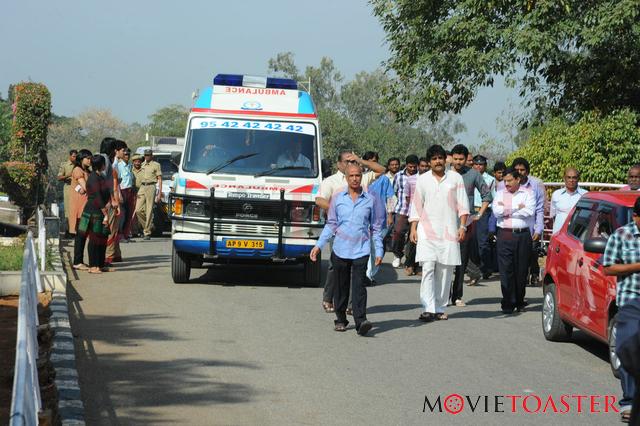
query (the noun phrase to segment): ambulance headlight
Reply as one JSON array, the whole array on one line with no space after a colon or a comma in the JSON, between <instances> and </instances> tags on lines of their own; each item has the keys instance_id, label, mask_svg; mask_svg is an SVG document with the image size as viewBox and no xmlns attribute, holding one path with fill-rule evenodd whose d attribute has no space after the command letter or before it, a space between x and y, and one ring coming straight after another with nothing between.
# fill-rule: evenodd
<instances>
[{"instance_id":1,"label":"ambulance headlight","mask_svg":"<svg viewBox=\"0 0 640 426\"><path fill-rule=\"evenodd\" d=\"M290 218L291 222L309 222L311 219L313 207L313 204L297 204L291 205L290 212Z\"/></svg>"},{"instance_id":2,"label":"ambulance headlight","mask_svg":"<svg viewBox=\"0 0 640 426\"><path fill-rule=\"evenodd\" d=\"M185 214L186 216L197 217L204 217L205 215L205 207L204 202L200 201L190 201L186 206L185 210Z\"/></svg>"}]
</instances>

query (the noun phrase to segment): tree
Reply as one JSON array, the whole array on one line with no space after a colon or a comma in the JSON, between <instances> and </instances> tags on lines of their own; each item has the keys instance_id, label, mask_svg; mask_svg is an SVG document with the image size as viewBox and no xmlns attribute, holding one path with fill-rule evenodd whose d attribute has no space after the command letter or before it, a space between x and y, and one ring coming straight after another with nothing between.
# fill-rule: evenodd
<instances>
[{"instance_id":1,"label":"tree","mask_svg":"<svg viewBox=\"0 0 640 426\"><path fill-rule=\"evenodd\" d=\"M273 75L296 80L301 80L302 78L299 73L297 66L295 64L293 52L287 51L289 52L281 52L277 54L275 58L270 58L268 62L268 72Z\"/></svg>"},{"instance_id":2,"label":"tree","mask_svg":"<svg viewBox=\"0 0 640 426\"><path fill-rule=\"evenodd\" d=\"M159 109L148 117L151 121L149 128L150 135L161 136L184 137L189 111L185 106L177 104L173 104Z\"/></svg>"},{"instance_id":3,"label":"tree","mask_svg":"<svg viewBox=\"0 0 640 426\"><path fill-rule=\"evenodd\" d=\"M389 80L382 70L376 70L371 73L363 71L355 75L355 79L343 85L340 92L340 98L346 114L353 122L360 126L364 126L371 122L393 122L393 116L381 102L381 96L384 89L389 83Z\"/></svg>"},{"instance_id":4,"label":"tree","mask_svg":"<svg viewBox=\"0 0 640 426\"><path fill-rule=\"evenodd\" d=\"M509 156L509 162L516 157L526 157L531 165L531 173L547 181L559 181L566 166L576 167L581 172L581 180L585 181L615 183L625 182L628 169L631 165L640 162L640 153L637 148L640 144L640 129L636 126L639 116L636 112L625 110L604 117L596 113L586 113L575 125L560 118L555 118L545 125L532 132L529 140L520 148Z\"/></svg>"},{"instance_id":5,"label":"tree","mask_svg":"<svg viewBox=\"0 0 640 426\"><path fill-rule=\"evenodd\" d=\"M10 138L11 130L12 115L11 104L8 99L3 99L0 95L0 162L8 160L9 155L7 150Z\"/></svg>"},{"instance_id":6,"label":"tree","mask_svg":"<svg viewBox=\"0 0 640 426\"><path fill-rule=\"evenodd\" d=\"M340 85L343 80L342 76L336 68L332 59L327 57L322 57L318 67L311 66L307 66L304 73L300 74L294 60L294 56L292 52L282 52L277 54L275 58L268 59L268 73L275 75L296 80L304 85L310 83L311 87L310 94L317 108L319 109L327 107L336 109L340 109L339 91Z\"/></svg>"},{"instance_id":7,"label":"tree","mask_svg":"<svg viewBox=\"0 0 640 426\"><path fill-rule=\"evenodd\" d=\"M89 146L84 147L90 150L97 152L101 141L104 137L109 136L117 138L124 139L127 129L127 124L118 118L114 116L110 110L106 109L89 108L81 113L76 117L81 127L83 133L89 142Z\"/></svg>"},{"instance_id":8,"label":"tree","mask_svg":"<svg viewBox=\"0 0 640 426\"><path fill-rule=\"evenodd\" d=\"M11 124L11 134L7 151L10 161L4 162L0 167L0 182L4 191L8 193L11 199L23 209L23 220L30 217L36 206L41 200L44 192L40 191L48 165L46 156L48 127L51 119L51 96L47 87L41 83L23 82L11 87L9 97L12 104L13 116Z\"/></svg>"},{"instance_id":9,"label":"tree","mask_svg":"<svg viewBox=\"0 0 640 426\"><path fill-rule=\"evenodd\" d=\"M380 20L387 34L391 55L385 66L395 77L384 98L400 120L415 121L424 113L434 120L442 112L459 112L473 100L479 87L493 86L493 77L499 74L516 78L519 82L521 94L540 114L563 115L576 120L584 111L595 110L606 114L625 107L640 112L640 3L636 0L514 0L492 1L461 0L370 0L375 14Z\"/></svg>"},{"instance_id":10,"label":"tree","mask_svg":"<svg viewBox=\"0 0 640 426\"><path fill-rule=\"evenodd\" d=\"M322 57L320 63L319 67L306 66L302 81L310 81L311 86L310 93L318 108L326 108L341 109L339 94L340 86L344 78L336 68L332 59L327 57Z\"/></svg>"}]
</instances>

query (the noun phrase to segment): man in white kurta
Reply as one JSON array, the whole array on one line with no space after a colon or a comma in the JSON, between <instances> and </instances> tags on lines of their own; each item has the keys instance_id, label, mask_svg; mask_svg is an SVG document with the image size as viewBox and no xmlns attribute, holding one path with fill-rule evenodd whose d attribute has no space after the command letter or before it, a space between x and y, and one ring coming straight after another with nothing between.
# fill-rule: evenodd
<instances>
[{"instance_id":1,"label":"man in white kurta","mask_svg":"<svg viewBox=\"0 0 640 426\"><path fill-rule=\"evenodd\" d=\"M444 311L448 302L453 271L461 262L459 242L464 238L466 230L466 222L469 212L469 203L461 174L445 170L446 152L440 145L432 145L427 152L431 170L419 176L417 180L409 218L411 225L411 240L417 243L416 260L422 267L422 278L420 292L420 299L423 306L423 311L419 319L424 321L443 320L448 318Z\"/></svg>"}]
</instances>

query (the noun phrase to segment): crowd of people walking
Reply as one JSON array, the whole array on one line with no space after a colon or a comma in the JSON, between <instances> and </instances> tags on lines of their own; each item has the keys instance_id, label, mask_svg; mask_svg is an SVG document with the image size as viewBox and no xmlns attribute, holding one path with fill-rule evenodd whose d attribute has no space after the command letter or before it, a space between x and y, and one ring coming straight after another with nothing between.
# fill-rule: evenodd
<instances>
[{"instance_id":1,"label":"crowd of people walking","mask_svg":"<svg viewBox=\"0 0 640 426\"><path fill-rule=\"evenodd\" d=\"M495 161L492 174L487 172L488 159L482 155L472 155L466 146L458 144L449 151L438 145L431 146L424 157L409 155L402 162L398 157L390 158L383 167L376 152L367 152L361 158L350 151L341 152L337 160L335 173L325 176L315 203L328 212L326 226L311 254L314 260L324 245L330 244L332 253L324 287L322 306L325 311L336 315L335 331L347 330L346 315L353 313L357 332L363 335L371 326L362 327L366 320L366 305L363 311L362 300L366 300L366 287L373 285L385 250L393 253L392 268L403 268L407 275L422 274L419 297L422 307L418 319L426 322L449 319L444 309L448 306L464 307L464 284L465 274L469 277L468 286L474 286L498 272L502 292L501 309L505 314L526 311L526 286L540 286L539 259L543 249L541 243L545 226L545 210L553 219L553 233L558 232L571 210L586 190L579 186L579 171L568 167L564 173L564 186L548 197L543 182L530 174L530 163L524 158L515 158L508 167L503 161ZM629 171L629 189L638 189L640 179L635 179L635 166ZM349 284L353 294L349 299Z\"/></svg>"},{"instance_id":2,"label":"crowd of people walking","mask_svg":"<svg viewBox=\"0 0 640 426\"><path fill-rule=\"evenodd\" d=\"M120 242L130 243L135 234L142 233L144 239L151 239L153 206L161 200L161 166L153 160L153 151L144 150L144 156L133 155L125 142L108 136L101 141L99 154L92 154L88 149L70 150L68 160L61 164L58 174L58 180L64 182L64 212L68 225L67 232L74 240L73 268L95 274L114 271L113 264L122 261ZM84 262L85 246L88 256L88 264Z\"/></svg>"},{"instance_id":3,"label":"crowd of people walking","mask_svg":"<svg viewBox=\"0 0 640 426\"><path fill-rule=\"evenodd\" d=\"M367 286L373 285L390 236L390 249L393 253L392 268L403 267L407 275L421 274L419 294L421 308L417 320L427 322L447 320L446 306L463 307L464 275L468 274L471 287L498 272L502 296L500 309L506 315L527 310L526 287L541 285L539 260L545 228L545 210L553 220L551 234L559 233L573 208L587 191L579 186L580 172L571 166L564 171L562 187L554 191L549 200L542 180L530 175L530 163L524 158L515 158L508 168L501 160L495 163L492 176L487 171L487 158L481 155L473 156L465 145L457 145L449 151L438 145L431 145L423 158L413 155L406 156L403 167L398 157L389 159L384 167L379 164L377 154L369 151L361 158L349 151L340 152L336 163L337 171L323 180L316 203L328 212L326 224L319 239L309 255L313 261L317 260L323 246L331 244L330 264L324 287L322 306L327 313L335 313L334 330L340 332L346 331L349 323L347 317L353 315L357 334L366 335L374 326L366 317ZM620 402L621 420L639 419L637 411L640 404L633 375L640 378L635 360L640 343L640 197L633 208L633 221L619 229L609 238L603 261L606 274L618 276L618 338L626 340L617 350L624 364L620 369L623 398ZM640 164L629 168L627 184L621 190L640 191Z\"/></svg>"}]
</instances>

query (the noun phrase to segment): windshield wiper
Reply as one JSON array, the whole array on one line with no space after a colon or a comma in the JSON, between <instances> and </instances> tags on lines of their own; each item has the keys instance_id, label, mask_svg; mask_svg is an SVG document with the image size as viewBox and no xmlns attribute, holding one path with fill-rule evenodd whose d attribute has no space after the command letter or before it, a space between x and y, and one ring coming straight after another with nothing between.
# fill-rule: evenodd
<instances>
[{"instance_id":1,"label":"windshield wiper","mask_svg":"<svg viewBox=\"0 0 640 426\"><path fill-rule=\"evenodd\" d=\"M309 170L309 168L300 166L287 166L283 167L278 167L261 172L255 175L254 177L258 177L270 175L278 171L287 170Z\"/></svg>"},{"instance_id":2,"label":"windshield wiper","mask_svg":"<svg viewBox=\"0 0 640 426\"><path fill-rule=\"evenodd\" d=\"M239 160L249 158L259 154L259 153L255 152L254 153L242 154L232 158L220 164L209 170L206 174L211 174L216 172Z\"/></svg>"}]
</instances>

